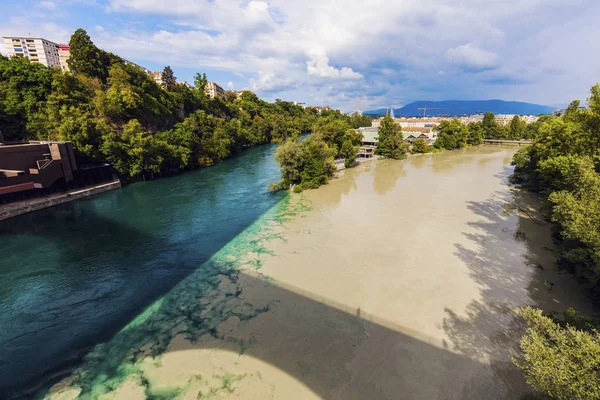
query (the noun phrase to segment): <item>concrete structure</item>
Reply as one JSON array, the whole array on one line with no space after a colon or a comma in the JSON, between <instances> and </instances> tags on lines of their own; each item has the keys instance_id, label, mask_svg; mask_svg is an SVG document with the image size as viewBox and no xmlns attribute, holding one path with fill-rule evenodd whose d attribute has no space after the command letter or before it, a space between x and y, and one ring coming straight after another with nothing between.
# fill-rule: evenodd
<instances>
[{"instance_id":1,"label":"concrete structure","mask_svg":"<svg viewBox=\"0 0 600 400\"><path fill-rule=\"evenodd\" d=\"M50 67L57 67L61 68L61 61L59 55L60 46L56 43L43 38L29 37L7 37L3 37L4 44L8 57L26 57L33 63L38 63Z\"/></svg>"},{"instance_id":2,"label":"concrete structure","mask_svg":"<svg viewBox=\"0 0 600 400\"><path fill-rule=\"evenodd\" d=\"M364 128L359 128L358 131L363 134L362 143L360 143L364 146L377 146L378 142L378 129L376 128L371 127L368 127Z\"/></svg>"},{"instance_id":3,"label":"concrete structure","mask_svg":"<svg viewBox=\"0 0 600 400\"><path fill-rule=\"evenodd\" d=\"M483 139L483 143L486 144L507 145L511 145L511 144L520 146L523 145L530 145L534 142L531 140L499 140Z\"/></svg>"},{"instance_id":4,"label":"concrete structure","mask_svg":"<svg viewBox=\"0 0 600 400\"><path fill-rule=\"evenodd\" d=\"M0 195L13 193L36 189L48 188L60 180L65 183L72 181L74 172L78 169L71 143L67 142L28 142L28 143L0 146Z\"/></svg>"},{"instance_id":5,"label":"concrete structure","mask_svg":"<svg viewBox=\"0 0 600 400\"><path fill-rule=\"evenodd\" d=\"M71 142L44 142L36 141L10 144L4 143L0 133L0 220L51 206L119 187L121 183L108 165L78 167L72 147Z\"/></svg>"},{"instance_id":6,"label":"concrete structure","mask_svg":"<svg viewBox=\"0 0 600 400\"><path fill-rule=\"evenodd\" d=\"M207 96L212 99L217 98L221 98L223 97L225 93L224 89L214 82L208 82L206 87L206 91L205 91Z\"/></svg>"},{"instance_id":7,"label":"concrete structure","mask_svg":"<svg viewBox=\"0 0 600 400\"><path fill-rule=\"evenodd\" d=\"M69 71L70 69L67 62L70 56L70 46L66 45L59 45L59 51L58 49L60 68L64 71Z\"/></svg>"},{"instance_id":8,"label":"concrete structure","mask_svg":"<svg viewBox=\"0 0 600 400\"><path fill-rule=\"evenodd\" d=\"M0 205L0 221L20 215L32 212L76 200L85 198L108 191L120 188L122 183L118 180L80 189L69 191L48 196L19 201L4 205Z\"/></svg>"}]
</instances>

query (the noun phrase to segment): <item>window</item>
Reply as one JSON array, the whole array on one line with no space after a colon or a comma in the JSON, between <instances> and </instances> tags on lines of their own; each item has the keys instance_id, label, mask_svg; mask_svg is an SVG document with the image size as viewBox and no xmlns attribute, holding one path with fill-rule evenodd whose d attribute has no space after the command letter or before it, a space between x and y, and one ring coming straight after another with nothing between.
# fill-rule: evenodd
<instances>
[{"instance_id":1,"label":"window","mask_svg":"<svg viewBox=\"0 0 600 400\"><path fill-rule=\"evenodd\" d=\"M27 39L26 42L29 43L34 43L34 40L30 39Z\"/></svg>"}]
</instances>

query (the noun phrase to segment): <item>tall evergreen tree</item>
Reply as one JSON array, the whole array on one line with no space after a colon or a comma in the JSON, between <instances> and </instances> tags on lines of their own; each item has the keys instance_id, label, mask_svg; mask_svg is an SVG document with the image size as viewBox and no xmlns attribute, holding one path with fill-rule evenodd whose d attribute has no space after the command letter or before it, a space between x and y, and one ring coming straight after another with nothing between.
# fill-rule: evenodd
<instances>
[{"instance_id":1,"label":"tall evergreen tree","mask_svg":"<svg viewBox=\"0 0 600 400\"><path fill-rule=\"evenodd\" d=\"M177 83L176 78L173 71L170 66L166 66L163 71L161 76L164 88L168 91L174 91Z\"/></svg>"},{"instance_id":2,"label":"tall evergreen tree","mask_svg":"<svg viewBox=\"0 0 600 400\"><path fill-rule=\"evenodd\" d=\"M484 137L487 139L497 139L497 125L494 114L491 112L486 112L482 121L482 125L484 132Z\"/></svg>"},{"instance_id":3,"label":"tall evergreen tree","mask_svg":"<svg viewBox=\"0 0 600 400\"><path fill-rule=\"evenodd\" d=\"M108 72L111 62L111 58L108 53L96 47L85 30L80 28L75 31L71 38L69 43L70 49L70 56L67 62L72 73L77 74L84 74L93 78L99 78L102 82L106 82L108 76Z\"/></svg>"}]
</instances>

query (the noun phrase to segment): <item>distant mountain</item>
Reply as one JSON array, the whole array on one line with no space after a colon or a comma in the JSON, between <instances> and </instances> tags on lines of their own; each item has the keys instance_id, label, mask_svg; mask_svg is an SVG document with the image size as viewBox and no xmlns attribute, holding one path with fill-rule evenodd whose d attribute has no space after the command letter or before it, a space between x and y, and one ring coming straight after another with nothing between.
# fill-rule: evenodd
<instances>
[{"instance_id":1,"label":"distant mountain","mask_svg":"<svg viewBox=\"0 0 600 400\"><path fill-rule=\"evenodd\" d=\"M406 116L423 116L423 110L418 109L427 107L427 116L447 115L454 116L469 115L479 113L492 112L495 114L511 114L528 115L551 114L556 108L531 103L497 100L485 100L481 101L422 101L414 102L394 110L395 117ZM365 111L364 114L376 115L377 114L385 114L386 109L377 109L379 110Z\"/></svg>"}]
</instances>

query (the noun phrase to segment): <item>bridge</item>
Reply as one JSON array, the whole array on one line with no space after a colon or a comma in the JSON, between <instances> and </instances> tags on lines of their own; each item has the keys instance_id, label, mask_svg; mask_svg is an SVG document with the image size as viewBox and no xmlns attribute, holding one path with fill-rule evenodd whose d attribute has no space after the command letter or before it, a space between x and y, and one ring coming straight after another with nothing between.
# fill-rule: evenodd
<instances>
[{"instance_id":1,"label":"bridge","mask_svg":"<svg viewBox=\"0 0 600 400\"><path fill-rule=\"evenodd\" d=\"M483 143L486 144L495 144L502 145L509 144L507 145L515 144L519 146L524 145L529 145L533 143L533 141L531 140L499 140L483 139Z\"/></svg>"}]
</instances>

